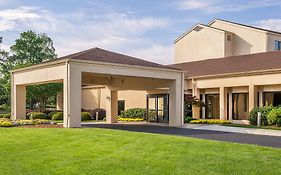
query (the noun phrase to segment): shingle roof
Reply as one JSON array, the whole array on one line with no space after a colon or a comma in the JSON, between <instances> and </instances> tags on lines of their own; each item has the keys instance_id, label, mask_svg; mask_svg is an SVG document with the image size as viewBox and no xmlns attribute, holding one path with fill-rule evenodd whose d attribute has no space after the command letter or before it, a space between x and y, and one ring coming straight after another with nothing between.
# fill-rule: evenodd
<instances>
[{"instance_id":1,"label":"shingle roof","mask_svg":"<svg viewBox=\"0 0 281 175\"><path fill-rule=\"evenodd\" d=\"M171 69L178 70L178 69L152 62L137 58L113 52L99 48L95 47L97 48L94 48L83 51L69 55L61 57L55 60L62 59L66 59L85 60L99 62L103 62L117 64L132 65L137 66L150 67L154 68Z\"/></svg>"},{"instance_id":2,"label":"shingle roof","mask_svg":"<svg viewBox=\"0 0 281 175\"><path fill-rule=\"evenodd\" d=\"M257 71L276 69L281 69L281 51L271 51L267 52L252 54L226 57L220 58L210 59L199 61L189 62L170 65L169 66L180 69L186 71L186 77L193 77L213 75L220 75L232 73L239 73Z\"/></svg>"}]
</instances>

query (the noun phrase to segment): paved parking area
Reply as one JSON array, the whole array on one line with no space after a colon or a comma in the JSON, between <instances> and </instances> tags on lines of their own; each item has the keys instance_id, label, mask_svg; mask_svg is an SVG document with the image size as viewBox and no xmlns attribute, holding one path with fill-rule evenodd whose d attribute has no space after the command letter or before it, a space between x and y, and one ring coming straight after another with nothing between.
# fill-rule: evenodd
<instances>
[{"instance_id":1,"label":"paved parking area","mask_svg":"<svg viewBox=\"0 0 281 175\"><path fill-rule=\"evenodd\" d=\"M183 128L171 127L155 125L143 124L114 124L84 123L81 127L89 127L102 128L122 130L128 131L141 132L153 133L160 134L174 135L181 136L198 138L212 140L231 142L237 143L248 144L253 144L263 146L267 146L272 147L281 148L281 137L275 136L256 135L250 134L246 134L217 131L197 130L199 129Z\"/></svg>"}]
</instances>

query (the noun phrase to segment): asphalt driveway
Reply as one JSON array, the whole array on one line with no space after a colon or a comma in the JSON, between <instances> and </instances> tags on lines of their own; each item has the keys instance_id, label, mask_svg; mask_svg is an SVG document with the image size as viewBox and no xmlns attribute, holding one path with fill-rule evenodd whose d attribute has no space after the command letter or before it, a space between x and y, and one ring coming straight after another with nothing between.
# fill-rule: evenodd
<instances>
[{"instance_id":1,"label":"asphalt driveway","mask_svg":"<svg viewBox=\"0 0 281 175\"><path fill-rule=\"evenodd\" d=\"M102 128L122 130L128 131L141 132L153 133L160 134L174 135L181 136L198 138L212 140L231 142L237 143L248 144L253 144L263 146L268 146L272 147L281 148L281 137L275 136L255 135L251 134L231 133L230 132L212 131L201 130L186 128L181 128L162 126L153 125L137 124L88 124L84 123L81 127L89 127Z\"/></svg>"}]
</instances>

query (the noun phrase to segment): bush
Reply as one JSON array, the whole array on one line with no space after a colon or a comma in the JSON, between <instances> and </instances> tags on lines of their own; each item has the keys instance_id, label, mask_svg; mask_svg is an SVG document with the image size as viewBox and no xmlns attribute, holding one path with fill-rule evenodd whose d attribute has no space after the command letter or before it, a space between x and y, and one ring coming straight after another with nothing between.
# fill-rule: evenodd
<instances>
[{"instance_id":1,"label":"bush","mask_svg":"<svg viewBox=\"0 0 281 175\"><path fill-rule=\"evenodd\" d=\"M281 127L281 118L278 118L276 122L276 126Z\"/></svg>"},{"instance_id":2,"label":"bush","mask_svg":"<svg viewBox=\"0 0 281 175\"><path fill-rule=\"evenodd\" d=\"M4 114L0 114L0 118L3 118Z\"/></svg>"},{"instance_id":3,"label":"bush","mask_svg":"<svg viewBox=\"0 0 281 175\"><path fill-rule=\"evenodd\" d=\"M191 123L189 122L196 119L191 118L193 117L187 116L184 118L184 123Z\"/></svg>"},{"instance_id":4,"label":"bush","mask_svg":"<svg viewBox=\"0 0 281 175\"><path fill-rule=\"evenodd\" d=\"M52 120L63 120L63 112L57 112L52 116Z\"/></svg>"},{"instance_id":5,"label":"bush","mask_svg":"<svg viewBox=\"0 0 281 175\"><path fill-rule=\"evenodd\" d=\"M53 111L49 113L48 114L48 119L52 119L53 115L57 113L59 111Z\"/></svg>"},{"instance_id":6,"label":"bush","mask_svg":"<svg viewBox=\"0 0 281 175\"><path fill-rule=\"evenodd\" d=\"M34 112L30 115L30 119L48 119L48 115L44 113L40 112Z\"/></svg>"},{"instance_id":7,"label":"bush","mask_svg":"<svg viewBox=\"0 0 281 175\"><path fill-rule=\"evenodd\" d=\"M13 127L14 126L12 122L8 121L4 121L0 123L0 127Z\"/></svg>"},{"instance_id":8,"label":"bush","mask_svg":"<svg viewBox=\"0 0 281 175\"><path fill-rule=\"evenodd\" d=\"M269 113L267 117L268 123L268 125L276 125L277 123L277 121L280 117L281 119L281 108L276 108L272 109Z\"/></svg>"},{"instance_id":9,"label":"bush","mask_svg":"<svg viewBox=\"0 0 281 175\"><path fill-rule=\"evenodd\" d=\"M227 120L213 119L197 119L199 120L194 120L190 121L190 123L195 124L231 124L231 121Z\"/></svg>"},{"instance_id":10,"label":"bush","mask_svg":"<svg viewBox=\"0 0 281 175\"><path fill-rule=\"evenodd\" d=\"M263 107L256 107L251 110L249 116L249 120L251 125L257 125L257 118L258 112L261 112L261 125L265 125L264 126L268 125L268 122L267 117L269 113L273 108L274 110L274 107L272 106L265 106Z\"/></svg>"},{"instance_id":11,"label":"bush","mask_svg":"<svg viewBox=\"0 0 281 175\"><path fill-rule=\"evenodd\" d=\"M81 121L90 120L91 120L91 116L89 112L81 112Z\"/></svg>"},{"instance_id":12,"label":"bush","mask_svg":"<svg viewBox=\"0 0 281 175\"><path fill-rule=\"evenodd\" d=\"M98 111L98 120L104 120L106 117L106 110L100 108L96 108L96 109L88 111L90 113L91 119L94 119L92 120L96 119L96 114Z\"/></svg>"},{"instance_id":13,"label":"bush","mask_svg":"<svg viewBox=\"0 0 281 175\"><path fill-rule=\"evenodd\" d=\"M144 108L130 108L132 109L128 109L122 112L120 116L122 118L139 118L146 119L146 109Z\"/></svg>"},{"instance_id":14,"label":"bush","mask_svg":"<svg viewBox=\"0 0 281 175\"><path fill-rule=\"evenodd\" d=\"M7 114L5 114L1 117L3 118L10 119L11 118L11 114L9 113Z\"/></svg>"}]
</instances>

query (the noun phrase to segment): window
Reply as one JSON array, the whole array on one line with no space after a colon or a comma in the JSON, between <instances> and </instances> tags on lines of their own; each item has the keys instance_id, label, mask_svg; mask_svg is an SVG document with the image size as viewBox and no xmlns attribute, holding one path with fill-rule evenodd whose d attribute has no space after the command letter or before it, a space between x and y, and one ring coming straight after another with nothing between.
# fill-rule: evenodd
<instances>
[{"instance_id":1,"label":"window","mask_svg":"<svg viewBox=\"0 0 281 175\"><path fill-rule=\"evenodd\" d=\"M118 115L120 115L125 109L125 100L118 100Z\"/></svg>"},{"instance_id":2,"label":"window","mask_svg":"<svg viewBox=\"0 0 281 175\"><path fill-rule=\"evenodd\" d=\"M281 50L281 41L275 40L275 50Z\"/></svg>"}]
</instances>

